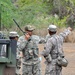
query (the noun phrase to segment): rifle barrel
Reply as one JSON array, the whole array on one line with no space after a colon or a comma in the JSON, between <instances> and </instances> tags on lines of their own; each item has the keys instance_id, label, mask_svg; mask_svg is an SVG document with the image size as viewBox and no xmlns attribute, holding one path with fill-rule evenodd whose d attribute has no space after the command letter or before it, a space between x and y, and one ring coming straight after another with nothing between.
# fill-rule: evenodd
<instances>
[{"instance_id":1,"label":"rifle barrel","mask_svg":"<svg viewBox=\"0 0 75 75\"><path fill-rule=\"evenodd\" d=\"M15 20L14 18L13 20L18 27L22 32L24 34L26 33L23 31Z\"/></svg>"}]
</instances>

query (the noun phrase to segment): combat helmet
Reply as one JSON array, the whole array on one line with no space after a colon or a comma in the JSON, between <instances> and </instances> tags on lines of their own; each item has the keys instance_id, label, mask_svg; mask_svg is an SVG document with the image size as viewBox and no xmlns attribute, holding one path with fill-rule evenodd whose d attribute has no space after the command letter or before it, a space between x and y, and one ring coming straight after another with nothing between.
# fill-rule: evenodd
<instances>
[{"instance_id":1,"label":"combat helmet","mask_svg":"<svg viewBox=\"0 0 75 75\"><path fill-rule=\"evenodd\" d=\"M52 24L50 26L49 24L48 30L52 32L56 32L57 30L57 26Z\"/></svg>"},{"instance_id":2,"label":"combat helmet","mask_svg":"<svg viewBox=\"0 0 75 75\"><path fill-rule=\"evenodd\" d=\"M13 31L9 32L9 37L17 37L15 36L19 37L18 33L16 31Z\"/></svg>"}]
</instances>

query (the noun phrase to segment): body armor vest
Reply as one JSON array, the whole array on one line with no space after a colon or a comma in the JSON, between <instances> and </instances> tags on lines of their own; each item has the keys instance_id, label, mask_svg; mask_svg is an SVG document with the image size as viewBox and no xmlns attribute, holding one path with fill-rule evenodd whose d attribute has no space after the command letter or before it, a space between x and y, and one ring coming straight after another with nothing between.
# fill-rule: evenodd
<instances>
[{"instance_id":1,"label":"body armor vest","mask_svg":"<svg viewBox=\"0 0 75 75\"><path fill-rule=\"evenodd\" d=\"M39 53L37 45L33 39L32 39L29 41L28 42L25 48L24 47L24 52L25 60L29 60L29 59L33 60L39 57L38 56Z\"/></svg>"}]
</instances>

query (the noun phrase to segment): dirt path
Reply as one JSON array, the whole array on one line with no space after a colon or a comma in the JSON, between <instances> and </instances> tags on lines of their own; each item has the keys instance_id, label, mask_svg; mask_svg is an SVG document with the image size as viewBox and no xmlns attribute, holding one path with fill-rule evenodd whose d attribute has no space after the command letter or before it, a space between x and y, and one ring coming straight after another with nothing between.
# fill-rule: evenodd
<instances>
[{"instance_id":1,"label":"dirt path","mask_svg":"<svg viewBox=\"0 0 75 75\"><path fill-rule=\"evenodd\" d=\"M68 60L69 62L68 66L65 68L63 68L62 73L62 75L75 75L75 43L64 43L63 47L65 56ZM42 59L41 63L42 71L42 75L44 75L45 69L44 59L41 55ZM43 49L44 45L42 44L40 44L39 47L40 49L40 53Z\"/></svg>"}]
</instances>

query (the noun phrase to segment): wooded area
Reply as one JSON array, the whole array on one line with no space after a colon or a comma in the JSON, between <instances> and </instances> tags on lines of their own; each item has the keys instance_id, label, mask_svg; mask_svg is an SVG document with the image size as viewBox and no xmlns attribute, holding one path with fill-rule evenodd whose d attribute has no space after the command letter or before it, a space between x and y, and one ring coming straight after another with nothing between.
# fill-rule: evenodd
<instances>
[{"instance_id":1,"label":"wooded area","mask_svg":"<svg viewBox=\"0 0 75 75\"><path fill-rule=\"evenodd\" d=\"M47 28L49 24L54 24L61 28L61 27L65 27L69 25L73 27L74 29L75 23L75 0L0 0L0 7L1 19L0 17L1 23L0 30L2 29L6 29L8 30L12 28L15 29L16 27L15 23L13 22L13 18L17 21L20 26L22 27L28 24L34 25L35 27L39 29L43 28Z\"/></svg>"}]
</instances>

